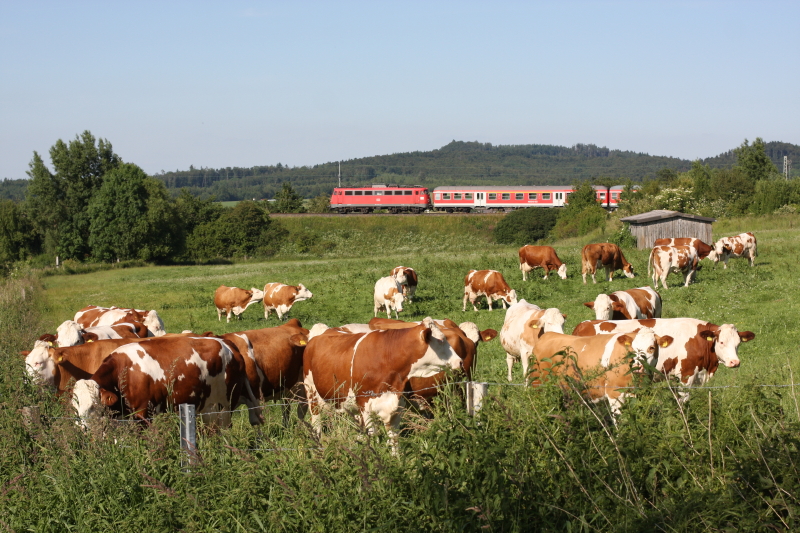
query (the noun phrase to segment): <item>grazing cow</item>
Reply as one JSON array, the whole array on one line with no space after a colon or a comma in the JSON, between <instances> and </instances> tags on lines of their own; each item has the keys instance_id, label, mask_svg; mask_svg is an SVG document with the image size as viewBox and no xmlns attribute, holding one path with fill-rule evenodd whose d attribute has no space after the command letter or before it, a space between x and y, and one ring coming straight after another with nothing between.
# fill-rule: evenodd
<instances>
[{"instance_id":1,"label":"grazing cow","mask_svg":"<svg viewBox=\"0 0 800 533\"><path fill-rule=\"evenodd\" d=\"M236 287L228 287L223 285L217 288L214 295L214 302L218 315L218 321L220 321L222 313L226 313L226 323L230 323L231 313L238 319L246 308L255 303L261 302L264 298L264 292L256 288L252 288L247 290Z\"/></svg>"},{"instance_id":2,"label":"grazing cow","mask_svg":"<svg viewBox=\"0 0 800 533\"><path fill-rule=\"evenodd\" d=\"M659 278L664 289L668 288L666 280L670 272L683 273L685 281L684 286L688 286L697 269L699 261L695 248L688 246L656 246L651 251L648 266L648 275L652 267L652 278L655 290L658 286Z\"/></svg>"},{"instance_id":3,"label":"grazing cow","mask_svg":"<svg viewBox=\"0 0 800 533\"><path fill-rule=\"evenodd\" d=\"M143 323L123 323L110 326L99 326L83 328L76 322L68 319L57 328L56 343L59 347L66 347L73 346L87 342L100 340L130 338L144 338L148 337L148 329Z\"/></svg>"},{"instance_id":4,"label":"grazing cow","mask_svg":"<svg viewBox=\"0 0 800 533\"><path fill-rule=\"evenodd\" d=\"M713 260L715 264L722 260L726 270L729 257L744 257L750 260L750 267L754 266L757 254L757 240L753 233L749 232L730 237L720 238L714 245L714 252L708 256Z\"/></svg>"},{"instance_id":5,"label":"grazing cow","mask_svg":"<svg viewBox=\"0 0 800 533\"><path fill-rule=\"evenodd\" d=\"M477 348L479 341L487 342L497 337L497 331L492 329L480 331L475 323L467 322L457 325L447 318L443 321L435 321L444 334L448 342L462 361L466 378L469 382L472 378L472 372L477 364ZM447 377L443 371L429 378L410 378L410 384L414 395L430 401L438 392L439 384ZM422 322L408 322L379 318L373 318L368 325L374 330L401 329L416 327Z\"/></svg>"},{"instance_id":6,"label":"grazing cow","mask_svg":"<svg viewBox=\"0 0 800 533\"><path fill-rule=\"evenodd\" d=\"M612 281L613 273L617 270L622 270L625 276L629 278L634 278L634 273L633 266L626 260L619 246L612 243L595 243L584 246L582 250L582 273L583 283L587 284L586 277L587 273L591 275L594 284L596 282L595 275L598 268L603 267L605 270L605 277L609 282Z\"/></svg>"},{"instance_id":7,"label":"grazing cow","mask_svg":"<svg viewBox=\"0 0 800 533\"><path fill-rule=\"evenodd\" d=\"M243 357L247 378L256 400L276 400L284 398L289 390L299 383L302 369L303 353L308 340L309 331L302 326L299 320L291 319L280 326L225 334L222 338L234 344ZM288 422L289 409L287 404L284 410L284 423ZM259 423L251 417L251 424ZM254 405L248 405L252 414ZM245 404L249 403L246 397Z\"/></svg>"},{"instance_id":8,"label":"grazing cow","mask_svg":"<svg viewBox=\"0 0 800 533\"><path fill-rule=\"evenodd\" d=\"M99 326L107 326L124 323L132 323L137 322L142 323L149 329L148 337L158 337L166 334L163 322L155 310L148 311L144 310L124 308L120 308L114 306L107 308L95 306L87 306L77 312L73 320L84 328Z\"/></svg>"},{"instance_id":9,"label":"grazing cow","mask_svg":"<svg viewBox=\"0 0 800 533\"><path fill-rule=\"evenodd\" d=\"M660 295L654 290L649 287L641 287L634 289L613 292L609 295L603 294L598 295L595 301L584 303L584 305L594 310L598 320L613 320L655 318L661 318L662 302Z\"/></svg>"},{"instance_id":10,"label":"grazing cow","mask_svg":"<svg viewBox=\"0 0 800 533\"><path fill-rule=\"evenodd\" d=\"M376 416L385 424L392 453L397 453L397 432L410 378L431 378L445 368L458 369L462 367L462 361L448 343L439 327L428 317L419 325L409 329L374 331L363 334L350 334L334 331L327 331L311 339L305 349L303 365L304 384L314 427L321 433L320 413L322 408L331 407L360 416L370 435L374 432L372 417Z\"/></svg>"},{"instance_id":11,"label":"grazing cow","mask_svg":"<svg viewBox=\"0 0 800 533\"><path fill-rule=\"evenodd\" d=\"M515 361L521 361L523 369L523 376L527 381L529 362L537 339L545 332L563 333L563 327L566 317L557 308L543 309L523 299L508 308L500 335L500 342L507 354L508 382L512 381L512 368Z\"/></svg>"},{"instance_id":12,"label":"grazing cow","mask_svg":"<svg viewBox=\"0 0 800 533\"><path fill-rule=\"evenodd\" d=\"M738 347L740 343L754 339L755 334L748 331L739 332L733 324L716 325L705 321L689 318L657 319L609 321L586 321L579 324L573 331L573 335L586 336L611 333L629 333L641 327L648 327L653 329L657 335L670 336L675 340L670 347L661 350L656 369L668 375L678 377L685 386L703 385L712 377L720 363L730 368L739 367Z\"/></svg>"},{"instance_id":13,"label":"grazing cow","mask_svg":"<svg viewBox=\"0 0 800 533\"><path fill-rule=\"evenodd\" d=\"M466 276L464 282L464 293L462 311L466 311L466 304L468 299L477 313L478 310L474 302L481 296L485 296L488 304L489 310L492 311L492 300L500 300L504 309L509 305L517 304L517 296L516 291L510 288L500 272L493 270L470 270Z\"/></svg>"},{"instance_id":14,"label":"grazing cow","mask_svg":"<svg viewBox=\"0 0 800 533\"><path fill-rule=\"evenodd\" d=\"M667 348L674 340L669 336L658 336L651 328L641 327L634 333L626 334L620 333L587 337L574 336L555 333L545 333L538 340L534 348L535 360L531 376L533 384L539 384L547 374L562 374L578 379L582 378L584 372L593 370L599 367L605 370L601 375L588 381L584 393L595 402L607 397L613 414L619 415L621 406L626 396L633 395L624 391L626 387L632 387L633 379L632 373L642 369L643 363L654 365L658 358L659 349ZM627 359L632 351L633 359Z\"/></svg>"},{"instance_id":15,"label":"grazing cow","mask_svg":"<svg viewBox=\"0 0 800 533\"><path fill-rule=\"evenodd\" d=\"M142 342L149 339L139 339L124 338L102 340L73 346L56 348L52 344L45 341L36 341L34 349L29 352L22 352L26 357L25 361L27 370L31 378L56 389L59 396L67 389L70 380L88 379L99 367L103 360L118 347L134 342Z\"/></svg>"},{"instance_id":16,"label":"grazing cow","mask_svg":"<svg viewBox=\"0 0 800 533\"><path fill-rule=\"evenodd\" d=\"M279 319L282 320L284 316L288 314L294 303L304 301L312 298L313 294L301 283L296 286L287 285L280 283L267 283L264 288L264 295L263 302L265 319L268 319L270 310L275 310Z\"/></svg>"},{"instance_id":17,"label":"grazing cow","mask_svg":"<svg viewBox=\"0 0 800 533\"><path fill-rule=\"evenodd\" d=\"M697 253L699 260L701 260L709 256L713 250L713 248L698 238L662 238L654 240L654 246L690 246L694 248Z\"/></svg>"},{"instance_id":18,"label":"grazing cow","mask_svg":"<svg viewBox=\"0 0 800 533\"><path fill-rule=\"evenodd\" d=\"M193 404L206 423L214 423L226 428L230 425L231 409L237 406L241 396L248 396L249 402L256 403L247 381L242 357L236 348L222 339L213 337L176 337L153 339L145 342L121 346L111 353L89 379L80 380L76 383L73 394L73 403L85 426L87 418L101 405L123 409L127 406L136 418L145 421L152 415L170 407L176 409L182 403Z\"/></svg>"},{"instance_id":19,"label":"grazing cow","mask_svg":"<svg viewBox=\"0 0 800 533\"><path fill-rule=\"evenodd\" d=\"M415 294L418 283L418 277L416 272L413 268L401 266L393 268L390 275L396 279L403 289L403 295L407 301L411 302Z\"/></svg>"},{"instance_id":20,"label":"grazing cow","mask_svg":"<svg viewBox=\"0 0 800 533\"><path fill-rule=\"evenodd\" d=\"M547 246L541 246L525 245L519 249L519 254L520 270L522 271L523 281L527 281L527 274L534 269L539 267L543 268L545 274L543 279L548 279L549 271L556 271L561 279L566 279L567 275L566 273L567 267L558 257L554 248Z\"/></svg>"},{"instance_id":21,"label":"grazing cow","mask_svg":"<svg viewBox=\"0 0 800 533\"><path fill-rule=\"evenodd\" d=\"M394 309L396 318L398 316L398 312L402 312L404 299L402 288L393 276L388 276L379 279L375 284L374 293L374 316L376 317L379 310L384 306L387 313L387 317L391 319L391 310Z\"/></svg>"}]
</instances>

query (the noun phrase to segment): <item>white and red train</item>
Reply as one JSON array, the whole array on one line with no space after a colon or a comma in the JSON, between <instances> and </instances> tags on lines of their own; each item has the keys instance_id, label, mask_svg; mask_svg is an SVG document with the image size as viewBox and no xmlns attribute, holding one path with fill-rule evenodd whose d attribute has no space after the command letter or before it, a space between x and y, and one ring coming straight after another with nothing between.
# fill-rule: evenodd
<instances>
[{"instance_id":1,"label":"white and red train","mask_svg":"<svg viewBox=\"0 0 800 533\"><path fill-rule=\"evenodd\" d=\"M432 193L426 187L376 184L370 186L354 187L339 187L334 189L330 203L330 209L340 213L370 213L378 209L384 209L391 213L399 213L403 212L420 213L432 209L449 212L492 212L507 211L528 207L560 207L568 203L568 197L573 191L572 186L437 186ZM608 191L605 187L595 186L598 203L617 208L623 185L610 188L610 198L606 198Z\"/></svg>"}]
</instances>

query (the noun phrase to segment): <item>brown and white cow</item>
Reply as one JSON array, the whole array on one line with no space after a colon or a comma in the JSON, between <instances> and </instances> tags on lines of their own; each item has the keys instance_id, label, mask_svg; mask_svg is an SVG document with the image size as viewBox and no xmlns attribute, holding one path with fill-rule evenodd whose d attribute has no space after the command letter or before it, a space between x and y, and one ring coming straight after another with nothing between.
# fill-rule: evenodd
<instances>
[{"instance_id":1,"label":"brown and white cow","mask_svg":"<svg viewBox=\"0 0 800 533\"><path fill-rule=\"evenodd\" d=\"M411 302L415 294L418 283L418 277L416 272L413 268L401 266L393 268L390 275L396 279L403 289L403 293L404 297L407 301Z\"/></svg>"},{"instance_id":2,"label":"brown and white cow","mask_svg":"<svg viewBox=\"0 0 800 533\"><path fill-rule=\"evenodd\" d=\"M405 299L403 295L403 289L394 276L388 276L379 279L376 283L374 289L374 316L376 317L381 308L385 308L388 318L391 318L391 310L394 309L396 318L398 313L403 311L403 303Z\"/></svg>"},{"instance_id":3,"label":"brown and white cow","mask_svg":"<svg viewBox=\"0 0 800 533\"><path fill-rule=\"evenodd\" d=\"M598 268L604 267L605 271L605 280L612 281L613 273L617 270L622 270L624 275L629 278L634 278L634 271L633 267L625 258L619 246L612 243L594 243L583 246L582 253L582 273L583 283L587 284L586 277L587 273L591 275L594 284L596 281L595 275Z\"/></svg>"},{"instance_id":4,"label":"brown and white cow","mask_svg":"<svg viewBox=\"0 0 800 533\"><path fill-rule=\"evenodd\" d=\"M279 326L231 333L220 336L235 345L243 357L247 379L257 400L276 400L285 398L289 390L300 382L304 350L307 343L309 331L302 326L299 320L291 319ZM284 424L288 422L289 409L284 409ZM256 424L252 416L250 424ZM248 405L252 412L254 406Z\"/></svg>"},{"instance_id":5,"label":"brown and white cow","mask_svg":"<svg viewBox=\"0 0 800 533\"><path fill-rule=\"evenodd\" d=\"M474 302L481 296L485 296L488 304L489 310L492 311L492 301L500 300L504 309L509 305L517 304L517 295L515 290L511 289L500 272L493 270L470 270L466 276L464 282L464 293L462 311L466 311L466 304L468 299L477 313L478 310Z\"/></svg>"},{"instance_id":6,"label":"brown and white cow","mask_svg":"<svg viewBox=\"0 0 800 533\"><path fill-rule=\"evenodd\" d=\"M720 363L730 368L738 367L740 363L738 349L740 342L746 342L755 338L755 334L748 331L739 332L733 324L716 325L705 321L689 318L654 319L609 321L586 321L579 324L573 331L573 335L586 336L613 333L629 333L641 327L648 327L653 329L657 335L669 336L675 339L670 346L661 350L656 368L669 376L678 377L685 386L703 385L712 377Z\"/></svg>"},{"instance_id":7,"label":"brown and white cow","mask_svg":"<svg viewBox=\"0 0 800 533\"><path fill-rule=\"evenodd\" d=\"M497 330L491 329L479 330L476 324L468 321L457 325L449 319L440 321L435 321L444 334L448 342L462 360L465 376L468 382L472 379L472 372L477 364L477 350L479 341L488 342L498 336ZM446 379L444 371L428 378L410 378L410 384L414 395L429 400L437 395L441 383ZM418 326L422 322L406 322L397 320L378 318L373 318L369 323L371 330L404 329Z\"/></svg>"},{"instance_id":8,"label":"brown and white cow","mask_svg":"<svg viewBox=\"0 0 800 533\"><path fill-rule=\"evenodd\" d=\"M619 320L628 319L661 318L662 302L660 295L654 290L649 287L641 287L634 289L614 292L609 295L603 294L598 295L595 301L584 303L584 305L594 310L598 320Z\"/></svg>"},{"instance_id":9,"label":"brown and white cow","mask_svg":"<svg viewBox=\"0 0 800 533\"><path fill-rule=\"evenodd\" d=\"M654 246L690 246L695 249L700 260L707 258L713 250L713 248L698 238L661 238L654 241Z\"/></svg>"},{"instance_id":10,"label":"brown and white cow","mask_svg":"<svg viewBox=\"0 0 800 533\"><path fill-rule=\"evenodd\" d=\"M735 258L742 257L749 259L751 268L755 263L755 257L758 255L757 250L757 241L753 233L747 232L731 237L724 237L715 242L713 252L709 257L715 264L722 260L724 264L724 268L727 269L727 264L730 256Z\"/></svg>"},{"instance_id":11,"label":"brown and white cow","mask_svg":"<svg viewBox=\"0 0 800 533\"><path fill-rule=\"evenodd\" d=\"M543 268L545 274L543 279L548 279L550 271L556 271L561 279L567 279L567 267L558 257L554 248L547 246L541 246L525 245L519 249L519 254L520 270L522 271L523 281L527 281L527 274L534 269L539 267Z\"/></svg>"},{"instance_id":12,"label":"brown and white cow","mask_svg":"<svg viewBox=\"0 0 800 533\"><path fill-rule=\"evenodd\" d=\"M54 347L53 343L39 340L35 342L34 349L27 353L22 352L26 357L25 361L27 372L34 380L56 389L59 396L67 389L70 380L88 379L99 367L103 360L118 347L134 342L142 342L153 338L138 339L124 338L103 340L67 347Z\"/></svg>"},{"instance_id":13,"label":"brown and white cow","mask_svg":"<svg viewBox=\"0 0 800 533\"><path fill-rule=\"evenodd\" d=\"M313 295L302 283L295 286L287 285L280 283L267 283L264 288L264 293L263 302L265 319L268 319L270 311L274 309L280 320L287 315L289 311L295 303L311 299Z\"/></svg>"},{"instance_id":14,"label":"brown and white cow","mask_svg":"<svg viewBox=\"0 0 800 533\"><path fill-rule=\"evenodd\" d=\"M527 381L529 361L538 338L545 332L563 333L563 327L566 317L557 308L543 309L523 299L508 308L500 335L500 342L507 354L508 381L512 381L512 368L515 361L521 361L523 369L523 376Z\"/></svg>"},{"instance_id":15,"label":"brown and white cow","mask_svg":"<svg viewBox=\"0 0 800 533\"><path fill-rule=\"evenodd\" d=\"M249 395L251 403L255 402L245 375L244 362L240 353L225 340L214 337L176 337L155 338L145 342L123 345L111 353L89 379L79 380L74 387L73 403L84 424L100 405L130 409L134 417L145 421L152 415L170 408L176 409L182 403L193 404L205 423L212 423L225 427L230 425L231 411L239 402L241 395Z\"/></svg>"},{"instance_id":16,"label":"brown and white cow","mask_svg":"<svg viewBox=\"0 0 800 533\"><path fill-rule=\"evenodd\" d=\"M73 346L87 342L110 339L137 338L144 338L148 337L148 329L143 323L124 323L107 326L98 326L86 328L82 328L78 323L72 320L67 320L58 326L55 343L60 347L66 347Z\"/></svg>"},{"instance_id":17,"label":"brown and white cow","mask_svg":"<svg viewBox=\"0 0 800 533\"><path fill-rule=\"evenodd\" d=\"M256 288L252 288L247 290L236 287L229 287L222 285L216 289L214 296L214 302L218 315L218 320L221 320L222 313L226 313L226 323L230 323L231 313L238 319L246 308L253 304L260 302L264 299L264 292Z\"/></svg>"},{"instance_id":18,"label":"brown and white cow","mask_svg":"<svg viewBox=\"0 0 800 533\"><path fill-rule=\"evenodd\" d=\"M609 334L586 337L566 335L555 333L545 333L538 340L534 348L535 361L531 375L533 385L541 384L542 380L551 375L564 375L578 379L598 368L603 370L599 376L589 379L583 392L595 402L606 397L614 414L619 415L621 406L626 396L632 396L624 390L633 385L633 373L642 368L643 363L653 366L658 358L659 350L668 347L674 340L669 336L658 336L652 328L640 327L636 333L625 334L621 333ZM629 353L633 353L633 359L629 358Z\"/></svg>"},{"instance_id":19,"label":"brown and white cow","mask_svg":"<svg viewBox=\"0 0 800 533\"><path fill-rule=\"evenodd\" d=\"M690 246L656 246L651 251L648 266L648 274L650 274L652 267L652 279L655 290L658 286L659 278L664 289L668 288L666 280L670 272L682 273L685 280L684 286L687 287L695 274L699 263L699 258L695 249Z\"/></svg>"},{"instance_id":20,"label":"brown and white cow","mask_svg":"<svg viewBox=\"0 0 800 533\"><path fill-rule=\"evenodd\" d=\"M462 368L462 362L438 327L429 316L420 325L406 329L374 331L362 334L352 334L333 331L327 331L311 339L305 350L303 367L304 383L311 413L312 425L321 433L321 409L332 408L359 416L371 435L374 431L371 417L376 416L386 427L392 452L397 454L397 432L410 378L430 378L446 368L456 370Z\"/></svg>"},{"instance_id":21,"label":"brown and white cow","mask_svg":"<svg viewBox=\"0 0 800 533\"><path fill-rule=\"evenodd\" d=\"M155 310L148 311L130 308L121 308L114 306L107 308L95 306L87 306L76 313L73 320L79 324L84 328L100 326L107 326L124 323L132 323L136 322L143 323L149 330L148 336L153 337L158 337L166 334L163 322Z\"/></svg>"}]
</instances>

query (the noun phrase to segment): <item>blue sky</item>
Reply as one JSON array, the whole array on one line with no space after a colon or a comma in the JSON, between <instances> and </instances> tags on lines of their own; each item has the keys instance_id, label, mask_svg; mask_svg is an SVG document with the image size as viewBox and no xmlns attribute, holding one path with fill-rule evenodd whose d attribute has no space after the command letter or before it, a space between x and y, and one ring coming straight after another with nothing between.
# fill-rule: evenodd
<instances>
[{"instance_id":1,"label":"blue sky","mask_svg":"<svg viewBox=\"0 0 800 533\"><path fill-rule=\"evenodd\" d=\"M439 148L454 139L502 144L588 144L692 159L713 156L756 137L800 144L800 2L650 2L592 1L534 2L181 2L49 2L0 0L0 178L23 178L34 150L44 155L58 138L70 140L85 129L110 141L123 160L136 163L149 173L195 167L253 166L282 163L297 166L382 154Z\"/></svg>"}]
</instances>

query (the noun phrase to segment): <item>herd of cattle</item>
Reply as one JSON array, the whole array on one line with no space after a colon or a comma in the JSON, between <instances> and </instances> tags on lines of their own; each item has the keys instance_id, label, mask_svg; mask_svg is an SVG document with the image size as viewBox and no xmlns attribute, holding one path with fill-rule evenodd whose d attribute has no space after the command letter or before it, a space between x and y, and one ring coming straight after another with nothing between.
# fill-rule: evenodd
<instances>
[{"instance_id":1,"label":"herd of cattle","mask_svg":"<svg viewBox=\"0 0 800 533\"><path fill-rule=\"evenodd\" d=\"M476 365L478 344L499 336L495 329L480 330L475 323L427 318L417 323L392 320L390 311L403 312L402 302L413 300L419 279L415 269L399 265L374 285L374 318L367 324L350 324L334 327L316 323L309 331L293 318L279 326L224 334L167 333L157 311L88 306L60 325L55 335L44 334L25 355L27 370L33 378L56 389L58 395L71 392L72 403L84 425L104 407L145 421L154 414L183 403L194 404L206 423L228 426L232 409L244 404L253 425L262 423L261 402L282 398L296 398L300 417L310 410L312 425L321 432L321 414L326 407L354 414L371 433L376 418L385 424L392 449L396 451L398 426L405 401L417 402L423 407L435 396L448 371L461 372L468 381ZM751 331L739 332L733 324L718 325L691 318L661 318L662 297L649 286L599 295L585 305L594 311L596 320L582 322L567 336L563 330L566 316L555 308L543 309L518 298L497 270L472 270L465 276L463 306L485 295L490 311L493 301L500 301L507 314L499 338L506 355L509 382L514 362L521 362L525 381L538 385L549 375L581 376L588 369L600 369L599 375L586 383L585 394L593 400L607 399L617 414L636 373L649 366L687 386L703 385L712 377L720 363L728 367L739 366L738 345L755 337ZM691 266L687 284L702 257L725 262L732 256L747 257L753 265L756 249L755 237L749 233L718 241L713 248L696 239L674 239L655 244L650 257L654 283L668 269L680 268L684 260ZM262 290L220 286L213 297L218 316L240 315L251 305L262 301L266 318L273 309L282 320L295 303L313 297L306 287L269 283ZM633 278L633 268L615 244L588 244L582 251L583 279L604 267L609 280L617 268ZM546 279L552 269L566 280L566 267L550 246L525 246L518 251L524 280L533 268L543 267ZM376 317L382 309L388 314L386 319Z\"/></svg>"}]
</instances>

